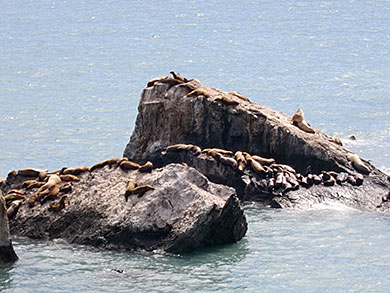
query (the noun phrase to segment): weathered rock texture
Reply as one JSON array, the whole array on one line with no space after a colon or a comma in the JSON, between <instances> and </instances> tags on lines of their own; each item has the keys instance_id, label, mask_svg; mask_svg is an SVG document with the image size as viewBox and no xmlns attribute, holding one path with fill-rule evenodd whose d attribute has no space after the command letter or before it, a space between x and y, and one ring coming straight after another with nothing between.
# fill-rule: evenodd
<instances>
[{"instance_id":1,"label":"weathered rock texture","mask_svg":"<svg viewBox=\"0 0 390 293\"><path fill-rule=\"evenodd\" d=\"M273 158L278 162L292 166L297 172L304 173L309 166L314 174L318 174L322 171L346 172L350 174L358 173L347 159L347 155L353 152L336 143L329 137L319 131L312 133L305 132L291 123L291 116L251 102L237 93L229 93L200 84L197 80L184 81L168 79L155 79L144 89L138 108L138 115L134 131L124 152L125 157L138 162L151 160L158 166L177 160L164 160L160 154L167 146L179 143L192 144L205 148L220 148L233 151L244 151L254 155ZM361 160L371 171L369 175L365 174L363 186L334 186L330 187L319 185L309 189L301 189L283 194L267 194L263 189L255 188L249 191L247 185L252 184L240 174L224 167L217 167L208 159L203 161L196 158L182 161L189 162L195 160L192 165L214 182L223 183L236 188L241 199L252 199L257 197L261 202L272 203L278 202L276 206L287 207L310 204L327 200L341 201L350 206L372 210L377 208L386 209L387 203L382 204L382 197L389 190L390 186L387 176L365 160Z\"/></svg>"},{"instance_id":2,"label":"weathered rock texture","mask_svg":"<svg viewBox=\"0 0 390 293\"><path fill-rule=\"evenodd\" d=\"M171 164L161 169L155 169L150 173L142 173L137 170L123 170L116 164L108 164L78 175L80 182L63 183L58 198L66 194L65 208L58 212L49 211L50 200L42 204L37 201L32 208L25 201L14 218L10 222L11 234L42 239L51 239L60 238L72 243L91 245L99 247L125 249L161 250L172 253L179 253L210 245L232 243L241 239L246 234L247 224L234 189L210 182L207 178L194 169L177 164ZM25 180L32 179L10 173L6 181L1 187L5 193L14 188L25 194L27 199L35 193L38 187L27 190L21 185ZM138 185L149 185L155 188L147 192L141 197L131 193L126 201L125 192L130 179L135 179Z\"/></svg>"},{"instance_id":3,"label":"weathered rock texture","mask_svg":"<svg viewBox=\"0 0 390 293\"><path fill-rule=\"evenodd\" d=\"M2 195L1 190L0 192L0 264L8 263L16 261L18 258L13 248L11 239L10 235L9 226L6 208L5 203L5 201Z\"/></svg>"}]
</instances>

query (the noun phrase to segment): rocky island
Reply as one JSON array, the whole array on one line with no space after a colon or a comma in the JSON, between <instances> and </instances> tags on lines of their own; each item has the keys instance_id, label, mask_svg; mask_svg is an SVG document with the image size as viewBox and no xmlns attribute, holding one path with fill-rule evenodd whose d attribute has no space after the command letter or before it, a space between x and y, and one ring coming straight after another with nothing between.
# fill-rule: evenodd
<instances>
[{"instance_id":1,"label":"rocky island","mask_svg":"<svg viewBox=\"0 0 390 293\"><path fill-rule=\"evenodd\" d=\"M122 158L109 159L90 167L64 168L52 172L28 168L10 172L5 180L0 181L0 190L4 195L12 235L23 236L40 239L62 239L68 242L112 249L157 251L180 253L211 245L233 243L239 241L247 232L247 223L240 201L255 201L267 206L278 208L305 208L317 203L338 202L357 209L372 211L385 211L390 208L389 197L390 184L388 176L343 146L340 139L330 137L310 125L304 118L303 110L299 109L292 117L272 109L254 103L238 92L225 92L202 84L196 79L189 80L172 71L172 77L157 78L149 81L141 96L135 128Z\"/></svg>"}]
</instances>

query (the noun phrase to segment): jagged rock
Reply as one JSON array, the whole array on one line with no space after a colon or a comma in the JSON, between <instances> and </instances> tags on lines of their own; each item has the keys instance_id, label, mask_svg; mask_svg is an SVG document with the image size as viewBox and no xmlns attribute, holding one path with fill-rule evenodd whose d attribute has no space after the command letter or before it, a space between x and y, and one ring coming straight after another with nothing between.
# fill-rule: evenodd
<instances>
[{"instance_id":1,"label":"jagged rock","mask_svg":"<svg viewBox=\"0 0 390 293\"><path fill-rule=\"evenodd\" d=\"M160 169L155 169L150 173L143 173L136 170L125 170L120 167L121 160L111 160L109 164L102 164L94 169L78 175L79 181L61 182L57 199L66 196L65 207L48 210L53 201L47 201L40 204L38 199L32 207L25 202L10 222L11 234L42 239L62 238L68 242L117 249L141 249L149 251L160 250L172 253L181 253L205 246L237 242L245 235L247 228L246 220L234 189L210 182L207 178L194 169L177 164L171 164ZM0 188L5 192L14 189L21 190L29 199L39 188L26 189L23 185L24 181L31 178L22 177L11 172ZM136 180L138 185L151 186L143 193L129 192L125 195L130 180Z\"/></svg>"},{"instance_id":2,"label":"jagged rock","mask_svg":"<svg viewBox=\"0 0 390 293\"><path fill-rule=\"evenodd\" d=\"M220 148L233 151L244 151L249 153L275 159L279 163L290 165L299 173L305 174L307 169L316 174L326 171L344 172L355 175L359 172L348 159L352 152L334 141L336 140L317 130L313 133L309 133L292 124L292 118L285 114L251 102L237 92L228 93L202 84L196 80L172 82L154 79L143 91L139 105L135 129L124 152L124 156L139 163L149 160L160 166L172 162L185 162L196 168L212 181L235 187L241 199L256 199L272 206L288 207L308 205L329 200L340 201L350 206L366 210L387 209L387 204L383 204L382 198L390 189L390 185L386 174L377 169L367 161L362 159L361 162L368 171L361 186L343 185L324 186L320 185L308 189L302 188L282 193L271 193L266 190L264 181L257 179L253 180L212 159L202 156L196 157L190 152L184 160L181 154L176 154L168 160L160 154L168 146L176 144L192 144L203 148Z\"/></svg>"},{"instance_id":3,"label":"jagged rock","mask_svg":"<svg viewBox=\"0 0 390 293\"><path fill-rule=\"evenodd\" d=\"M13 248L11 239L10 235L9 226L6 207L5 205L5 201L1 192L0 190L0 264L9 263L16 261L18 258Z\"/></svg>"}]
</instances>

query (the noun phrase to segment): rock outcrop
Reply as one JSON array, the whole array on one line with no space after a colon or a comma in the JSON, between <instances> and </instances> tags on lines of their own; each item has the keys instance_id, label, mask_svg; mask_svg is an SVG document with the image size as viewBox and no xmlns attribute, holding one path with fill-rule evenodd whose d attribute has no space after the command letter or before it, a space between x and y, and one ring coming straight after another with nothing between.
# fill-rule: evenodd
<instances>
[{"instance_id":1,"label":"rock outcrop","mask_svg":"<svg viewBox=\"0 0 390 293\"><path fill-rule=\"evenodd\" d=\"M6 207L4 198L0 190L0 264L10 263L16 261L18 258L13 248L11 239L10 235L9 226Z\"/></svg>"},{"instance_id":2,"label":"rock outcrop","mask_svg":"<svg viewBox=\"0 0 390 293\"><path fill-rule=\"evenodd\" d=\"M19 206L17 212L10 221L11 234L41 239L63 239L70 243L82 244L113 249L140 250L152 251L157 250L172 253L180 253L211 245L237 242L245 235L247 228L246 220L234 189L213 183L195 169L178 164L171 164L159 169L141 169L136 164L132 170L131 163L124 159L111 159L98 164L91 168L63 169L57 171L55 175L49 173L46 181L39 178L38 173L31 176L22 176L16 172L10 172L6 180L0 187L10 200L14 200L17 194L25 197L25 201ZM57 200L59 204L52 204Z\"/></svg>"},{"instance_id":3,"label":"rock outcrop","mask_svg":"<svg viewBox=\"0 0 390 293\"><path fill-rule=\"evenodd\" d=\"M158 166L173 162L185 162L205 175L212 181L235 187L241 200L255 200L278 207L301 207L326 201L338 201L352 207L366 210L389 209L388 203L381 200L390 188L388 176L341 145L339 139L330 137L320 131L313 128L303 119L303 112L301 112L303 126L295 123L288 115L254 103L237 92L225 92L202 84L197 80L178 79L166 77L150 81L144 90L138 108L138 115L134 131L124 152L124 156L140 163L150 160ZM198 146L202 149L209 148L218 148L234 152L239 151L274 159L277 163L291 166L297 174L309 174L320 175L323 171L349 174L354 177L363 175L363 184L322 184L314 185L309 188L299 188L295 190L269 191L268 184L269 175L248 174L248 172L241 172L213 158L197 156L190 152L183 154L176 153L165 158L161 154L169 146L175 144L190 144Z\"/></svg>"}]
</instances>

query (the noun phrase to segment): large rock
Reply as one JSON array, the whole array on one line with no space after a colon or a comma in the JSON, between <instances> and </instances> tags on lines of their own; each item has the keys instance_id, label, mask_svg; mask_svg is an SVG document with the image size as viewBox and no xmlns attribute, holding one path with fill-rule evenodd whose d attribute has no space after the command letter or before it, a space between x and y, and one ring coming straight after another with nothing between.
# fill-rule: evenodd
<instances>
[{"instance_id":1,"label":"large rock","mask_svg":"<svg viewBox=\"0 0 390 293\"><path fill-rule=\"evenodd\" d=\"M207 178L194 169L177 164L172 164L160 169L155 169L150 173L143 173L136 170L123 170L116 164L108 164L79 175L80 181L63 184L59 197L67 195L64 209L57 212L49 211L50 201L41 204L37 202L31 208L25 201L14 218L10 222L11 234L42 239L51 239L60 238L72 243L91 245L99 247L125 249L159 250L175 253L179 253L210 245L232 243L238 241L245 235L247 228L246 220L234 189L210 182ZM14 188L24 193L29 200L38 188L26 189L21 185L27 178L11 172L1 188L6 192ZM126 202L125 192L130 179L135 179L139 185L150 185L155 189L148 191L141 197L131 194Z\"/></svg>"},{"instance_id":2,"label":"large rock","mask_svg":"<svg viewBox=\"0 0 390 293\"><path fill-rule=\"evenodd\" d=\"M5 205L5 201L2 195L1 190L0 193L0 264L8 263L16 261L18 258L13 248L9 230L9 226L6 207Z\"/></svg>"},{"instance_id":3,"label":"large rock","mask_svg":"<svg viewBox=\"0 0 390 293\"><path fill-rule=\"evenodd\" d=\"M251 102L236 92L228 93L202 84L196 80L157 79L150 82L143 91L139 105L135 129L124 152L125 157L138 162L151 160L158 165L183 161L196 168L214 182L226 184L235 188L241 199L256 199L272 206L286 207L303 206L326 201L339 201L356 208L372 210L378 209L388 209L388 204L381 201L390 188L389 177L362 158L362 162L368 167L370 174L364 174L364 182L362 186L336 185L331 187L320 185L311 188L279 193L267 192L260 179L253 176L248 179L239 172L200 156L196 158L191 154L165 160L160 154L167 146L180 143L191 144L206 148L218 148L234 151L244 151L254 155L273 158L279 163L290 165L299 173L305 173L309 166L312 173L319 174L323 171L345 172L354 176L359 173L347 159L353 152L338 144L330 137L320 131L313 133L306 132L291 123L292 118L285 114Z\"/></svg>"}]
</instances>

